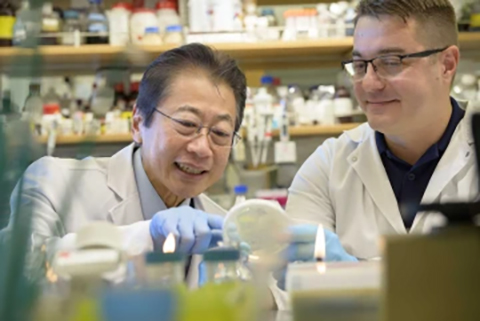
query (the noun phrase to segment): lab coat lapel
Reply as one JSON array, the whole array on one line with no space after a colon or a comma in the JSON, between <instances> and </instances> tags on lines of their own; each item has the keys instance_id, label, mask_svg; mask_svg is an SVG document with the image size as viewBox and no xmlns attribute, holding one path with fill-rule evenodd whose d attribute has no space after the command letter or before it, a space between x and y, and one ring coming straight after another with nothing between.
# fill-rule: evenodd
<instances>
[{"instance_id":1,"label":"lab coat lapel","mask_svg":"<svg viewBox=\"0 0 480 321\"><path fill-rule=\"evenodd\" d=\"M473 147L473 138L470 132L470 114L467 114L464 119L457 128L445 152L437 166L432 176L422 199L422 204L426 204L438 202L441 194L444 189L467 164L469 164L470 157L475 157ZM415 218L412 228L412 232L423 230L423 224L425 221L425 217L429 213L418 213Z\"/></svg>"},{"instance_id":2,"label":"lab coat lapel","mask_svg":"<svg viewBox=\"0 0 480 321\"><path fill-rule=\"evenodd\" d=\"M110 189L115 192L119 199L119 203L110 209L110 217L115 225L125 225L134 223L143 220L143 216L133 168L133 159L134 143L113 155L109 162L107 174L107 183Z\"/></svg>"},{"instance_id":3,"label":"lab coat lapel","mask_svg":"<svg viewBox=\"0 0 480 321\"><path fill-rule=\"evenodd\" d=\"M402 234L407 233L403 223L396 199L376 146L373 130L370 135L365 140L360 142L358 147L348 156L348 161L359 177L376 205L380 211L387 219L396 231Z\"/></svg>"}]
</instances>

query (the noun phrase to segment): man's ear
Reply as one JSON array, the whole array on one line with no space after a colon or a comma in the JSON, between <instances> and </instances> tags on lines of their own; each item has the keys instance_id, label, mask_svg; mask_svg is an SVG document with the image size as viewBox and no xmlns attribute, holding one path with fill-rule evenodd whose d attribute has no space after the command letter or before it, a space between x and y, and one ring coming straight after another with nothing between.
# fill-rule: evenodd
<instances>
[{"instance_id":1,"label":"man's ear","mask_svg":"<svg viewBox=\"0 0 480 321\"><path fill-rule=\"evenodd\" d=\"M142 134L141 129L144 121L143 117L136 104L135 104L133 108L132 117L132 133L133 139L135 143L140 144L142 143Z\"/></svg>"},{"instance_id":2,"label":"man's ear","mask_svg":"<svg viewBox=\"0 0 480 321\"><path fill-rule=\"evenodd\" d=\"M455 76L457 69L460 57L460 52L458 47L456 46L451 46L443 52L442 57L441 55L441 60L443 68L443 74L444 78L448 80L450 82L452 82Z\"/></svg>"}]
</instances>

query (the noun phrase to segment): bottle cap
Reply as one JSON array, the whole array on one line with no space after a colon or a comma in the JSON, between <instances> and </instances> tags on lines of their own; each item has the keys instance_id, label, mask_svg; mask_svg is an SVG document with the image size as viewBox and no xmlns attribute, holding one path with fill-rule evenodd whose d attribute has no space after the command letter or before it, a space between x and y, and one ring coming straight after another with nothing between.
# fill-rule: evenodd
<instances>
[{"instance_id":1,"label":"bottle cap","mask_svg":"<svg viewBox=\"0 0 480 321\"><path fill-rule=\"evenodd\" d=\"M145 260L147 264L167 263L168 262L181 262L183 259L183 255L179 252L170 253L154 252L150 252L145 255Z\"/></svg>"},{"instance_id":2,"label":"bottle cap","mask_svg":"<svg viewBox=\"0 0 480 321\"><path fill-rule=\"evenodd\" d=\"M234 248L217 247L219 248L214 248L207 251L203 256L204 261L208 262L217 261L235 261L239 260L240 256L240 251Z\"/></svg>"},{"instance_id":3,"label":"bottle cap","mask_svg":"<svg viewBox=\"0 0 480 321\"><path fill-rule=\"evenodd\" d=\"M159 29L158 26L153 26L145 28L145 34L157 34L159 33Z\"/></svg>"},{"instance_id":4,"label":"bottle cap","mask_svg":"<svg viewBox=\"0 0 480 321\"><path fill-rule=\"evenodd\" d=\"M273 77L271 76L266 75L261 78L261 84L264 85L269 85L273 84Z\"/></svg>"},{"instance_id":5,"label":"bottle cap","mask_svg":"<svg viewBox=\"0 0 480 321\"><path fill-rule=\"evenodd\" d=\"M234 194L246 194L248 190L248 186L246 185L236 185L234 188Z\"/></svg>"},{"instance_id":6,"label":"bottle cap","mask_svg":"<svg viewBox=\"0 0 480 321\"><path fill-rule=\"evenodd\" d=\"M166 27L166 31L169 32L182 32L182 26L180 25L170 25Z\"/></svg>"}]
</instances>

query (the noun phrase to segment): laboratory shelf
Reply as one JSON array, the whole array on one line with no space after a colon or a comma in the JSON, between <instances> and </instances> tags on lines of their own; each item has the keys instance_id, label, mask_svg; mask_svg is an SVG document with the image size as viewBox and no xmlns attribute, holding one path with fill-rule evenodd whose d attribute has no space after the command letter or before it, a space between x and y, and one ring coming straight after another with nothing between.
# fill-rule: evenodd
<instances>
[{"instance_id":1,"label":"laboratory shelf","mask_svg":"<svg viewBox=\"0 0 480 321\"><path fill-rule=\"evenodd\" d=\"M69 145L78 144L86 142L92 142L100 144L128 143L132 142L132 136L129 132L128 134L113 134L93 136L75 135L61 135L57 136L56 143L58 145ZM291 137L320 136L324 135L327 136L334 136L342 134L345 131L357 127L360 123L350 123L348 124L341 124L329 126L322 125L302 126L298 126L290 127L289 132ZM46 136L41 136L36 138L39 143L44 144L48 141ZM276 130L272 133L274 137L278 137L280 131ZM245 131L241 134L245 137Z\"/></svg>"},{"instance_id":2,"label":"laboratory shelf","mask_svg":"<svg viewBox=\"0 0 480 321\"><path fill-rule=\"evenodd\" d=\"M61 135L57 136L56 141L56 145L66 145L79 144L87 142L92 142L100 144L117 143L129 143L133 141L131 133L126 134L107 134L94 136L76 135ZM48 141L46 136L40 136L36 138L37 142L44 144Z\"/></svg>"},{"instance_id":3,"label":"laboratory shelf","mask_svg":"<svg viewBox=\"0 0 480 321\"><path fill-rule=\"evenodd\" d=\"M244 70L291 68L307 68L340 67L339 62L350 54L353 46L353 39L350 37L340 38L294 41L267 41L252 43L209 43L212 47L225 52L237 59ZM176 47L173 43L159 46L146 46L140 47L131 45L126 47L118 47L107 45L84 45L79 47L67 46L41 46L38 51L41 55L41 72L49 72L69 70L76 70L90 73L93 67L117 65L139 67L145 67L157 56L161 53ZM10 71L14 68L20 69L24 66L28 66L34 50L9 47L2 47L0 51L0 70ZM460 33L459 37L461 52L468 52L480 58L480 32L478 33Z\"/></svg>"}]
</instances>

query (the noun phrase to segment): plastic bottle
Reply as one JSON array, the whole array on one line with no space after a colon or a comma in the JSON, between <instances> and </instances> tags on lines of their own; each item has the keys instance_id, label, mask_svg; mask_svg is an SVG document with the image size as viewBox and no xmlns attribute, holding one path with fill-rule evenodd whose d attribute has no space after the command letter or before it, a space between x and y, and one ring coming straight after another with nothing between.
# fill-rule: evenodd
<instances>
[{"instance_id":1,"label":"plastic bottle","mask_svg":"<svg viewBox=\"0 0 480 321\"><path fill-rule=\"evenodd\" d=\"M110 45L115 46L125 46L128 44L130 37L130 18L132 10L132 5L128 3L121 2L115 4L110 12L109 17L109 39Z\"/></svg>"},{"instance_id":2,"label":"plastic bottle","mask_svg":"<svg viewBox=\"0 0 480 321\"><path fill-rule=\"evenodd\" d=\"M154 10L145 8L136 8L133 13L130 20L130 37L133 44L141 45L146 29L152 27L158 27L158 21L156 16Z\"/></svg>"},{"instance_id":3,"label":"plastic bottle","mask_svg":"<svg viewBox=\"0 0 480 321\"><path fill-rule=\"evenodd\" d=\"M209 0L189 0L189 27L191 32L208 32L212 31L212 25L210 21L210 14L211 8L210 10Z\"/></svg>"},{"instance_id":4,"label":"plastic bottle","mask_svg":"<svg viewBox=\"0 0 480 321\"><path fill-rule=\"evenodd\" d=\"M94 35L88 35L86 40L87 44L108 44L109 41L108 36L108 21L104 11L102 7L102 0L90 0L90 5L87 14L87 32Z\"/></svg>"},{"instance_id":5,"label":"plastic bottle","mask_svg":"<svg viewBox=\"0 0 480 321\"><path fill-rule=\"evenodd\" d=\"M29 89L29 95L27 96L23 110L23 113L27 115L27 117L30 121L35 127L35 133L39 135L41 134L41 125L43 113L43 100L40 95L40 84L30 84Z\"/></svg>"},{"instance_id":6,"label":"plastic bottle","mask_svg":"<svg viewBox=\"0 0 480 321\"><path fill-rule=\"evenodd\" d=\"M167 32L164 39L165 43L175 44L179 44L183 42L183 36L182 29L183 29L181 25L174 25L172 26L168 26L166 30Z\"/></svg>"},{"instance_id":7,"label":"plastic bottle","mask_svg":"<svg viewBox=\"0 0 480 321\"><path fill-rule=\"evenodd\" d=\"M247 185L236 185L234 188L234 199L233 206L234 206L241 203L247 199L248 187Z\"/></svg>"},{"instance_id":8,"label":"plastic bottle","mask_svg":"<svg viewBox=\"0 0 480 321\"><path fill-rule=\"evenodd\" d=\"M42 37L40 43L43 45L58 45L59 41L58 37L54 34L61 32L61 21L60 17L57 12L53 11L53 6L51 2L44 2L42 9Z\"/></svg>"},{"instance_id":9,"label":"plastic bottle","mask_svg":"<svg viewBox=\"0 0 480 321\"><path fill-rule=\"evenodd\" d=\"M181 21L179 16L177 12L177 4L173 1L166 0L168 1L161 1L157 2L156 7L156 13L158 22L158 26L160 34L165 34L167 26L174 25L181 25Z\"/></svg>"},{"instance_id":10,"label":"plastic bottle","mask_svg":"<svg viewBox=\"0 0 480 321\"><path fill-rule=\"evenodd\" d=\"M142 40L142 44L148 46L152 46L161 45L162 41L161 37L159 33L159 28L155 26L156 27L150 27L146 28L144 36Z\"/></svg>"},{"instance_id":11,"label":"plastic bottle","mask_svg":"<svg viewBox=\"0 0 480 321\"><path fill-rule=\"evenodd\" d=\"M7 1L3 0L0 4L0 47L7 46L12 46L13 33L13 29L15 22L15 13L13 5L10 1L6 0Z\"/></svg>"},{"instance_id":12,"label":"plastic bottle","mask_svg":"<svg viewBox=\"0 0 480 321\"><path fill-rule=\"evenodd\" d=\"M300 122L300 116L303 111L305 103L304 97L302 92L298 85L292 84L288 86L287 105L287 109L289 116L290 126L298 125Z\"/></svg>"}]
</instances>

